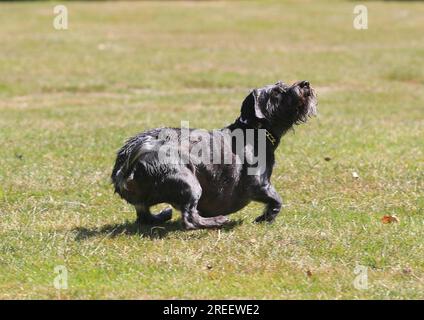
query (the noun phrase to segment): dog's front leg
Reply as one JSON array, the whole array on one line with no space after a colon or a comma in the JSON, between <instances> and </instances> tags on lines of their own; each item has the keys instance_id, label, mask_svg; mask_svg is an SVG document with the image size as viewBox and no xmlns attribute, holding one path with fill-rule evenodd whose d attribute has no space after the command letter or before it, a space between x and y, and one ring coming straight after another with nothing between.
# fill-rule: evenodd
<instances>
[{"instance_id":1,"label":"dog's front leg","mask_svg":"<svg viewBox=\"0 0 424 320\"><path fill-rule=\"evenodd\" d=\"M280 211L282 206L282 200L281 198L273 186L270 183L260 187L256 192L254 196L254 200L267 204L263 214L255 219L255 222L273 222Z\"/></svg>"}]
</instances>

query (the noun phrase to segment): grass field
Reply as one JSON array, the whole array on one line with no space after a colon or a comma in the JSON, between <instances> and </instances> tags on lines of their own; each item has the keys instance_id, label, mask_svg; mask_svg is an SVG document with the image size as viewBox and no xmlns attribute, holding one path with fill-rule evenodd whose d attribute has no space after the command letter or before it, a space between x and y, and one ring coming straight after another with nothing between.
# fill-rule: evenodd
<instances>
[{"instance_id":1,"label":"grass field","mask_svg":"<svg viewBox=\"0 0 424 320\"><path fill-rule=\"evenodd\" d=\"M381 299L424 299L424 2L367 2L369 29L360 31L352 27L354 2L331 1L243 2L133 2L66 3L69 11L69 30L57 31L52 27L54 2L0 3L0 299L166 298ZM162 228L136 228L134 210L114 195L109 178L116 151L129 136L151 127L179 126L181 120L190 120L190 126L212 129L227 125L238 116L240 103L250 88L274 82L279 79L289 82L307 78L317 90L319 101L319 116L286 136L278 150L273 182L285 201L285 207L274 225L255 225L251 222L262 211L262 206L254 203L230 217L237 225L221 230L183 231L178 213ZM68 269L68 290L56 290L53 285L58 264ZM356 289L353 283L357 264L368 269L368 289ZM400 223L382 224L383 215L397 215Z\"/></svg>"}]
</instances>

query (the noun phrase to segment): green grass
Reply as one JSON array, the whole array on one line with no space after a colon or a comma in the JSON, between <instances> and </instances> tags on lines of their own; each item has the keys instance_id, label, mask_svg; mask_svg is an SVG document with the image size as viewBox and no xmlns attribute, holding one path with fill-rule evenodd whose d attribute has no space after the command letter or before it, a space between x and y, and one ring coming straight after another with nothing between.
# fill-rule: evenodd
<instances>
[{"instance_id":1,"label":"green grass","mask_svg":"<svg viewBox=\"0 0 424 320\"><path fill-rule=\"evenodd\" d=\"M354 2L326 1L244 2L132 2L66 3L69 10L69 31L57 31L52 28L54 3L0 3L0 298L58 298L62 299L103 298L166 298L383 299L424 298L424 62L424 4L417 2L368 2L369 30L359 31L352 28ZM230 217L238 223L234 228L186 232L181 229L179 213L162 228L135 228L135 211L113 194L109 179L116 151L127 137L145 129L164 125L179 126L181 120L189 120L191 126L211 129L225 126L238 116L240 103L250 88L274 82L279 79L288 82L301 79L310 80L319 95L319 116L286 136L278 150L273 182L287 205L274 225L253 225L252 221L262 210L261 205L252 204ZM56 265L66 265L69 273L68 290L56 290L53 286ZM356 264L368 267L368 290L357 290L353 285ZM394 213L401 221L397 224L381 224L381 216ZM352 171L358 172L360 179L352 178Z\"/></svg>"}]
</instances>

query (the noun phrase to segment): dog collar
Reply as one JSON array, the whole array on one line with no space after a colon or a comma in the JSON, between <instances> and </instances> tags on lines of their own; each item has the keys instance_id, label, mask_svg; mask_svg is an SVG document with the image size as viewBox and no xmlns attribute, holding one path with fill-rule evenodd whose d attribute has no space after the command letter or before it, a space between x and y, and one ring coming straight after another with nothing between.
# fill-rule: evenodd
<instances>
[{"instance_id":1,"label":"dog collar","mask_svg":"<svg viewBox=\"0 0 424 320\"><path fill-rule=\"evenodd\" d=\"M273 146L275 146L275 145L277 141L275 137L267 130L265 129L267 131L265 131L267 139L268 139Z\"/></svg>"},{"instance_id":2,"label":"dog collar","mask_svg":"<svg viewBox=\"0 0 424 320\"><path fill-rule=\"evenodd\" d=\"M242 123L242 124L251 126L255 128L256 129L261 129L265 130L266 137L270 143L271 143L274 147L277 141L277 140L272 134L272 133L265 128L263 128L261 123L254 124L254 125L249 123L248 121L240 117L239 117L238 121Z\"/></svg>"}]
</instances>

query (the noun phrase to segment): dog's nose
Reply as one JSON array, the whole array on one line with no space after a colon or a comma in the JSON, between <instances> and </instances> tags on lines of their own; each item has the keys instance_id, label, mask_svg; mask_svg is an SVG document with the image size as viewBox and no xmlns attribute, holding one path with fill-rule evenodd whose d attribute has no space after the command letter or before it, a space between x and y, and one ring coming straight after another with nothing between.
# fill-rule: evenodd
<instances>
[{"instance_id":1,"label":"dog's nose","mask_svg":"<svg viewBox=\"0 0 424 320\"><path fill-rule=\"evenodd\" d=\"M309 82L305 80L306 81L303 81L299 84L301 88L305 87L309 87L310 83Z\"/></svg>"}]
</instances>

